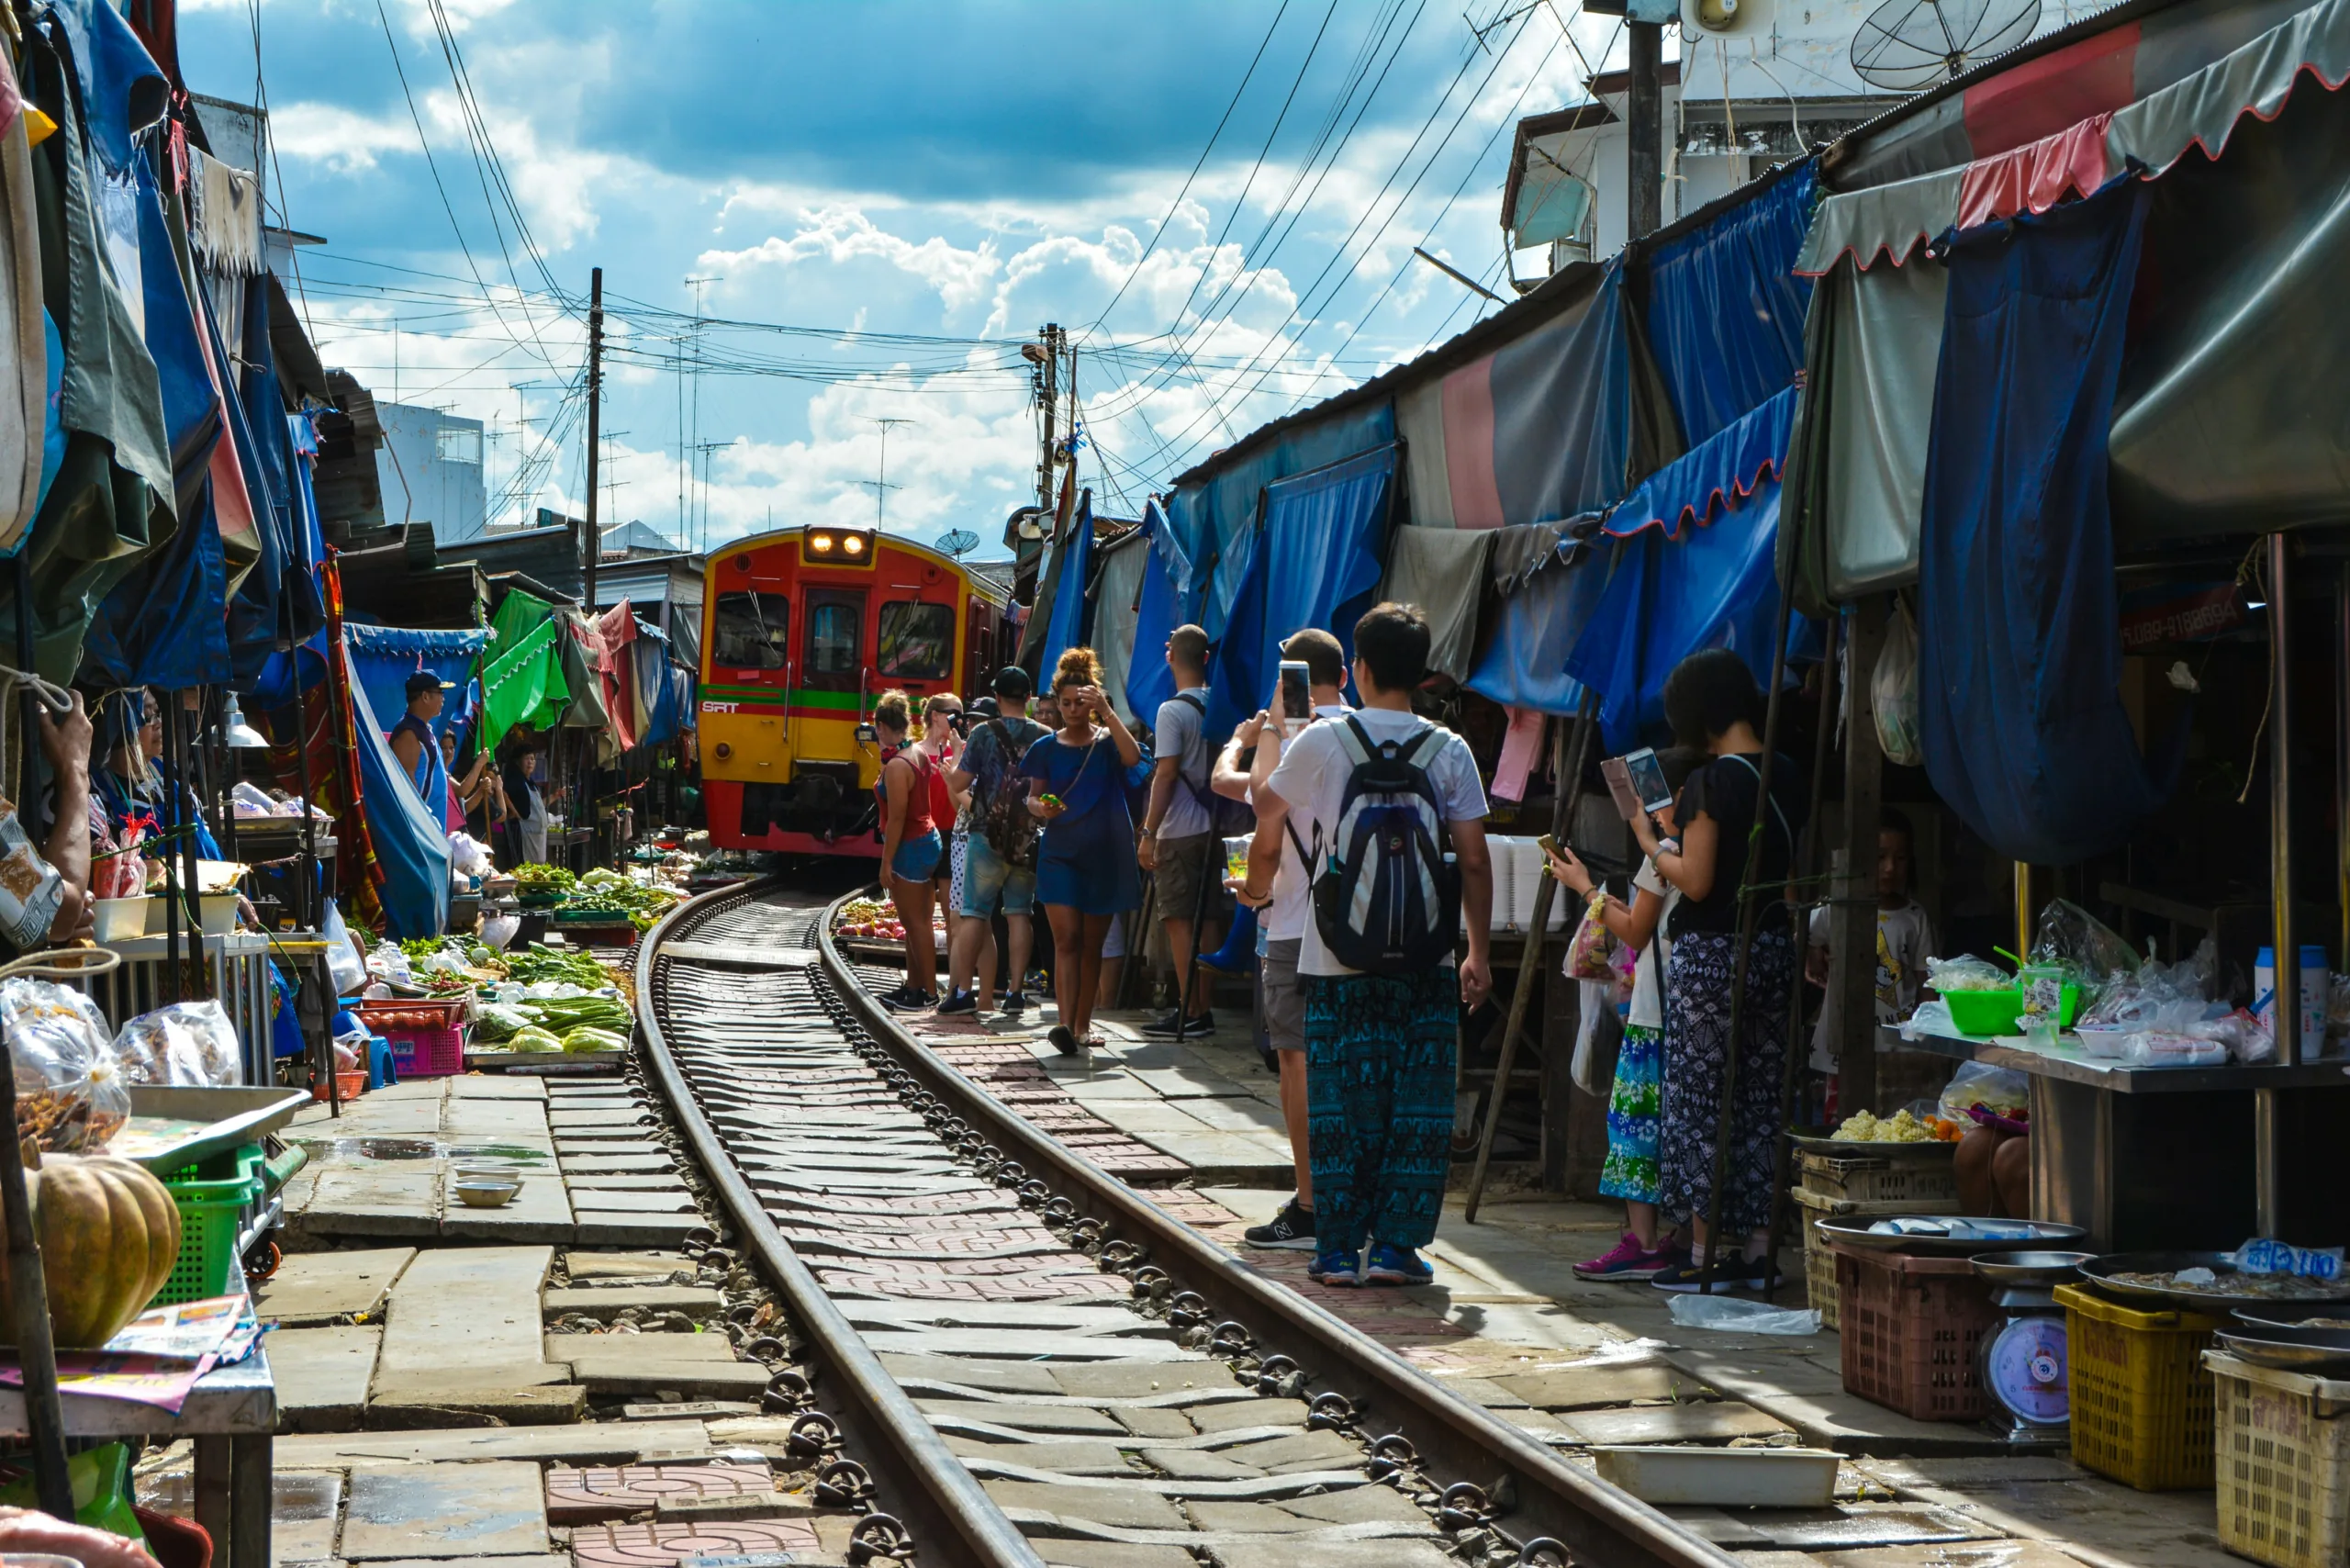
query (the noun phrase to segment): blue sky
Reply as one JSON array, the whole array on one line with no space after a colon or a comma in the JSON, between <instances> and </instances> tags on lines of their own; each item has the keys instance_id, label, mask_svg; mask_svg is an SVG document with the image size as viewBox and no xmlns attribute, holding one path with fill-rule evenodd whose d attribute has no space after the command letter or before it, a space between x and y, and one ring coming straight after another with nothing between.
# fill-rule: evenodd
<instances>
[{"instance_id":1,"label":"blue sky","mask_svg":"<svg viewBox=\"0 0 2350 1568\"><path fill-rule=\"evenodd\" d=\"M1615 29L1568 6L1477 0L1483 42L1449 0L1288 0L1161 5L710 0L259 0L257 32L277 155L269 195L290 226L328 240L302 254L303 294L323 353L378 390L489 420L493 520L581 503L585 456L576 390L589 267L601 264L614 302L605 514L715 541L789 521L870 519L887 418L890 526L924 537L960 525L990 538L1032 488L1035 428L1015 344L1047 319L1076 333L1097 504L1118 510L1237 434L1422 351L1492 308L1409 253L1417 242L1503 290L1498 199L1515 118L1576 100ZM243 102L254 98L256 13L247 0L182 0L182 67L194 90ZM679 467L682 444L711 446L694 472ZM472 91L459 95L450 45Z\"/></svg>"}]
</instances>

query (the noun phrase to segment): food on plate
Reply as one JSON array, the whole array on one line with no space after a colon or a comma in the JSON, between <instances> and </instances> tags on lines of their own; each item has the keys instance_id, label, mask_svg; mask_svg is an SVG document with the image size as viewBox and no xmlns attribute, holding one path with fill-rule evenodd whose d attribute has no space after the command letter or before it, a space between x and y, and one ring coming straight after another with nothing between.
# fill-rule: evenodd
<instances>
[{"instance_id":1,"label":"food on plate","mask_svg":"<svg viewBox=\"0 0 2350 1568\"><path fill-rule=\"evenodd\" d=\"M2221 1275L2205 1267L2171 1271L2118 1271L2107 1277L2116 1283L2153 1289L2165 1289L2220 1296L2246 1297L2282 1301L2322 1301L2338 1299L2345 1293L2343 1283L2288 1274L2250 1274L2236 1272Z\"/></svg>"},{"instance_id":2,"label":"food on plate","mask_svg":"<svg viewBox=\"0 0 2350 1568\"><path fill-rule=\"evenodd\" d=\"M1933 1141L1937 1135L1906 1108L1888 1118L1880 1118L1866 1110L1857 1114L1839 1126L1832 1136L1836 1140L1852 1142L1916 1143Z\"/></svg>"}]
</instances>

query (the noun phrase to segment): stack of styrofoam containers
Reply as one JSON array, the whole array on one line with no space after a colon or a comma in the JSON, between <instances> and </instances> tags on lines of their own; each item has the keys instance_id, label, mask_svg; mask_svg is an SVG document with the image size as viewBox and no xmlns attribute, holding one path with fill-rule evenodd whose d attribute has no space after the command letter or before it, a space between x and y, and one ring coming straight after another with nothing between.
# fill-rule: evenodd
<instances>
[{"instance_id":1,"label":"stack of styrofoam containers","mask_svg":"<svg viewBox=\"0 0 2350 1568\"><path fill-rule=\"evenodd\" d=\"M1523 934L1531 928L1539 889L1548 873L1547 861L1536 837L1490 834L1486 840L1493 867L1494 896L1490 927L1493 931ZM1564 928L1573 900L1561 890L1553 899L1548 928L1554 931Z\"/></svg>"}]
</instances>

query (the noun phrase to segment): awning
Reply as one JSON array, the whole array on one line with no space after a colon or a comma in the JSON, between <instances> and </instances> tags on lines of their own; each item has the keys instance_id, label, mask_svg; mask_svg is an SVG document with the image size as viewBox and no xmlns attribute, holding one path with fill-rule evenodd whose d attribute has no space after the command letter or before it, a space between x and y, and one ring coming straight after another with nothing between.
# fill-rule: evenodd
<instances>
[{"instance_id":1,"label":"awning","mask_svg":"<svg viewBox=\"0 0 2350 1568\"><path fill-rule=\"evenodd\" d=\"M1380 577L1398 452L1392 443L1266 488L1265 519L1212 665L1206 734L1226 735L1242 718L1270 705L1281 643L1300 629L1320 627L1333 632L1351 663L1353 622L1370 606Z\"/></svg>"},{"instance_id":2,"label":"awning","mask_svg":"<svg viewBox=\"0 0 2350 1568\"><path fill-rule=\"evenodd\" d=\"M2350 0L2319 0L2204 67L2132 100L2125 75L2114 89L2122 97L2033 138L1953 168L1829 197L1822 202L1796 266L1798 273L1820 276L1848 252L1864 270L1884 255L1898 265L1918 243L1953 227L1969 228L2023 211L2042 212L2068 196L2087 194L2133 165L2147 178L2166 173L2192 150L2217 160L2245 117L2275 121L2304 78L2331 93L2350 78ZM2133 26L2114 30L2135 38Z\"/></svg>"},{"instance_id":3,"label":"awning","mask_svg":"<svg viewBox=\"0 0 2350 1568\"><path fill-rule=\"evenodd\" d=\"M1136 717L1127 700L1127 687L1136 649L1136 604L1152 544L1147 535L1139 530L1102 548L1089 595L1094 600L1092 644L1103 666L1104 690L1122 718L1131 724ZM1157 656L1158 648L1145 649L1145 657Z\"/></svg>"},{"instance_id":4,"label":"awning","mask_svg":"<svg viewBox=\"0 0 2350 1568\"><path fill-rule=\"evenodd\" d=\"M419 672L428 672L451 684L435 733L464 727L470 720L470 703L480 655L488 643L486 632L427 631L379 627L346 622L342 631L352 677L364 687L372 708L386 718L386 727L397 722L407 708L406 680Z\"/></svg>"},{"instance_id":5,"label":"awning","mask_svg":"<svg viewBox=\"0 0 2350 1568\"><path fill-rule=\"evenodd\" d=\"M1658 247L1647 259L1648 342L1665 384L1685 446L1696 446L1794 383L1803 363L1804 319L1812 286L1789 271L1805 241L1818 185L1816 166L1807 158L1763 183L1761 189L1697 230Z\"/></svg>"},{"instance_id":6,"label":"awning","mask_svg":"<svg viewBox=\"0 0 2350 1568\"><path fill-rule=\"evenodd\" d=\"M1065 539L1056 545L1053 574L1058 580L1041 637L1037 670L1039 687L1048 687L1058 660L1066 649L1087 645L1091 625L1091 604L1087 591L1091 579L1094 540L1091 488L1082 493Z\"/></svg>"},{"instance_id":7,"label":"awning","mask_svg":"<svg viewBox=\"0 0 2350 1568\"><path fill-rule=\"evenodd\" d=\"M1789 386L1705 442L1651 476L1606 516L1603 530L1618 538L1653 528L1676 540L1688 525L1708 525L1727 508L1744 503L1762 484L1777 480L1787 454L1799 396L1797 388Z\"/></svg>"},{"instance_id":8,"label":"awning","mask_svg":"<svg viewBox=\"0 0 2350 1568\"><path fill-rule=\"evenodd\" d=\"M451 857L447 828L438 812L429 811L410 779L403 776L386 738L386 734L347 647L344 651L360 774L362 802L370 841L382 879L377 888L389 935L397 940L438 936L445 927L450 892ZM396 721L400 709L390 710Z\"/></svg>"},{"instance_id":9,"label":"awning","mask_svg":"<svg viewBox=\"0 0 2350 1568\"><path fill-rule=\"evenodd\" d=\"M1417 605L1427 618L1431 635L1428 668L1464 684L1472 673L1480 603L1486 578L1487 556L1498 531L1404 526L1392 531L1385 578L1378 593L1382 599Z\"/></svg>"},{"instance_id":10,"label":"awning","mask_svg":"<svg viewBox=\"0 0 2350 1568\"><path fill-rule=\"evenodd\" d=\"M483 745L494 746L513 727L527 724L542 730L554 727L568 702L570 691L561 669L557 625L550 603L520 589L509 589L492 614L493 637L482 669L485 717L481 738Z\"/></svg>"},{"instance_id":11,"label":"awning","mask_svg":"<svg viewBox=\"0 0 2350 1568\"><path fill-rule=\"evenodd\" d=\"M1535 573L1520 590L1504 599L1467 685L1470 689L1503 706L1563 715L1579 711L1584 689L1567 673L1568 658L1601 598L1607 578L1609 550L1578 549L1571 562L1551 565Z\"/></svg>"},{"instance_id":12,"label":"awning","mask_svg":"<svg viewBox=\"0 0 2350 1568\"><path fill-rule=\"evenodd\" d=\"M1150 541L1137 593L1130 648L1144 650L1144 657L1131 660L1124 690L1128 712L1152 722L1159 706L1173 697L1176 689L1171 672L1163 656L1163 646L1175 627L1185 622L1181 595L1169 561L1181 554L1162 546L1161 538L1169 532L1169 521L1155 500L1146 504L1143 531Z\"/></svg>"}]
</instances>

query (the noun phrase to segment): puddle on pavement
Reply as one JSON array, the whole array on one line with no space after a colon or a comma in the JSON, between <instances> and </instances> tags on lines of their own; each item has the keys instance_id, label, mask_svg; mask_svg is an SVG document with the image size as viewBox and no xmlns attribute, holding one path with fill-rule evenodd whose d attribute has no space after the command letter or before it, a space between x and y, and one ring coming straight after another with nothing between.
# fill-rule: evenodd
<instances>
[{"instance_id":1,"label":"puddle on pavement","mask_svg":"<svg viewBox=\"0 0 2350 1568\"><path fill-rule=\"evenodd\" d=\"M392 1162L440 1159L483 1159L526 1165L545 1165L553 1159L547 1151L520 1146L485 1143L452 1143L436 1139L377 1137L296 1140L316 1160Z\"/></svg>"}]
</instances>

